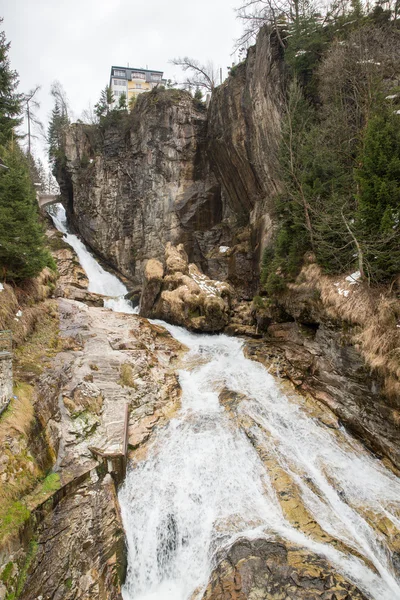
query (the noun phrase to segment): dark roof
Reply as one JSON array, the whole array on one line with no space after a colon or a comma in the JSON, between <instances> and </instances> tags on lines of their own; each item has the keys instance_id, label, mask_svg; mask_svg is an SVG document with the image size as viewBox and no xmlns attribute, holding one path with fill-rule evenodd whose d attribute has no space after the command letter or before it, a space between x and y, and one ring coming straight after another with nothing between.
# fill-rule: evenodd
<instances>
[{"instance_id":1,"label":"dark roof","mask_svg":"<svg viewBox=\"0 0 400 600\"><path fill-rule=\"evenodd\" d=\"M125 70L129 69L131 71L141 71L155 73L159 73L163 74L163 71L160 71L152 69L148 69L133 67L128 66L130 67L125 66L125 67L116 66L112 66L111 69L118 69L127 71Z\"/></svg>"}]
</instances>

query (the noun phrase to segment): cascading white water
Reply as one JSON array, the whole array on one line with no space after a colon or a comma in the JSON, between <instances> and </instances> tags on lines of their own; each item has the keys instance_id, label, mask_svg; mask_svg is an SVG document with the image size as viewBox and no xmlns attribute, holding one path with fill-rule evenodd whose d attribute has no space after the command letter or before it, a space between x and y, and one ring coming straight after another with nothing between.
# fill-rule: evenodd
<instances>
[{"instance_id":1,"label":"cascading white water","mask_svg":"<svg viewBox=\"0 0 400 600\"><path fill-rule=\"evenodd\" d=\"M130 470L119 496L127 537L129 556L128 574L124 592L124 600L188 600L197 588L200 594L209 577L215 552L239 536L254 537L278 535L324 556L371 598L385 600L400 598L400 584L396 580L383 537L373 530L361 514L361 508L384 514L395 523L393 508L400 506L400 481L342 430L338 435L312 418L299 406L280 392L273 378L263 366L244 357L240 341L224 335L214 336L191 334L183 329L159 322L191 350L186 356L187 370L181 370L182 406L177 416L157 434L146 459ZM299 486L306 506L325 530L367 558L375 567L376 573L355 556L343 553L328 544L318 543L294 528L286 521L265 467L246 435L236 427L218 400L218 391L224 388L247 396L239 405L240 415L250 415L254 423L252 433Z\"/></svg>"},{"instance_id":2,"label":"cascading white water","mask_svg":"<svg viewBox=\"0 0 400 600\"><path fill-rule=\"evenodd\" d=\"M128 572L123 594L125 600L190 600L197 589L199 599L211 572L215 552L229 546L238 536L257 537L277 535L322 554L369 597L376 600L394 600L400 597L400 583L396 579L384 536L370 526L364 515L368 512L386 518L399 528L400 481L344 431L333 431L313 418L293 399L286 398L264 366L244 358L241 341L224 335L214 336L192 334L178 327L159 322L176 338L190 348L179 375L182 392L182 406L176 417L156 433L146 459L130 469L119 495L128 546ZM252 443L219 403L218 394L223 387L245 396L238 406L239 416L252 419L251 435L290 476L301 492L303 503L325 531L362 555L373 565L374 571L357 557L316 541L291 526L284 516L267 471ZM65 234L65 239L75 250L89 278L91 291L120 297L105 301L105 306L121 312L134 312L123 297L127 290L118 279L103 270L77 237L67 233L64 211L59 209L54 221L57 228Z\"/></svg>"},{"instance_id":3,"label":"cascading white water","mask_svg":"<svg viewBox=\"0 0 400 600\"><path fill-rule=\"evenodd\" d=\"M89 252L81 240L75 235L68 232L66 215L64 207L60 204L54 205L54 214L51 215L53 221L56 228L65 235L63 239L75 250L81 265L87 274L89 281L88 291L104 295L110 297L104 301L104 306L118 312L136 314L138 310L132 307L129 301L124 298L128 291L124 284L115 276L103 269L94 257Z\"/></svg>"}]
</instances>

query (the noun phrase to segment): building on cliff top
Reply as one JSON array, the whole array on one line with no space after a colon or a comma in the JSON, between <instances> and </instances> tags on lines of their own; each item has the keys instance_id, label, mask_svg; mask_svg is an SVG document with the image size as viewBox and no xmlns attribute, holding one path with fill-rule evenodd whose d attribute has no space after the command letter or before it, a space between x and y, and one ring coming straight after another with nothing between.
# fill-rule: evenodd
<instances>
[{"instance_id":1,"label":"building on cliff top","mask_svg":"<svg viewBox=\"0 0 400 600\"><path fill-rule=\"evenodd\" d=\"M163 72L139 68L124 67L112 66L110 74L110 86L115 98L113 106L118 104L120 96L125 92L128 103L132 98L136 98L141 93L151 90L158 85L165 85L167 80L163 79Z\"/></svg>"}]
</instances>

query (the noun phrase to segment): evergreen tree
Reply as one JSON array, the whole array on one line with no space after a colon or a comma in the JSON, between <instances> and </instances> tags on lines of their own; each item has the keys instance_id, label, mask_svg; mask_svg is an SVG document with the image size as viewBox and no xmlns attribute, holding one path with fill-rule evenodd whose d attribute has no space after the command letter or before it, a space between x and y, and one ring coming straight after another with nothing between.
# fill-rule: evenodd
<instances>
[{"instance_id":1,"label":"evergreen tree","mask_svg":"<svg viewBox=\"0 0 400 600\"><path fill-rule=\"evenodd\" d=\"M69 119L64 108L56 97L54 107L51 116L48 128L48 134L47 138L49 149L48 148L49 160L53 167L53 171L57 170L57 163L63 160L62 137L64 127L69 124Z\"/></svg>"},{"instance_id":2,"label":"evergreen tree","mask_svg":"<svg viewBox=\"0 0 400 600\"><path fill-rule=\"evenodd\" d=\"M5 33L3 30L0 34L0 146L5 144L10 140L13 134L13 129L21 123L21 108L22 94L17 93L18 77L17 73L10 68L10 62L8 56L10 46L10 42L6 41ZM0 24L4 20L0 17Z\"/></svg>"},{"instance_id":3,"label":"evergreen tree","mask_svg":"<svg viewBox=\"0 0 400 600\"><path fill-rule=\"evenodd\" d=\"M95 111L96 115L100 118L108 115L111 109L111 106L114 101L114 95L110 86L106 86L101 92L100 98L98 102L95 106Z\"/></svg>"},{"instance_id":4,"label":"evergreen tree","mask_svg":"<svg viewBox=\"0 0 400 600\"><path fill-rule=\"evenodd\" d=\"M2 151L8 170L0 173L0 274L3 279L16 282L28 278L36 276L47 264L51 264L51 259L44 245L44 237L38 217L38 211L35 191L30 178L28 162L22 151L15 142L10 142Z\"/></svg>"},{"instance_id":5,"label":"evergreen tree","mask_svg":"<svg viewBox=\"0 0 400 600\"><path fill-rule=\"evenodd\" d=\"M363 146L359 159L360 166L356 172L356 178L359 186L357 220L357 229L364 251L367 271L371 277L380 281L389 279L400 272L400 115L390 109L383 109L369 120L365 133Z\"/></svg>"},{"instance_id":6,"label":"evergreen tree","mask_svg":"<svg viewBox=\"0 0 400 600\"><path fill-rule=\"evenodd\" d=\"M125 93L122 93L119 99L118 108L121 110L127 110L127 97Z\"/></svg>"}]
</instances>

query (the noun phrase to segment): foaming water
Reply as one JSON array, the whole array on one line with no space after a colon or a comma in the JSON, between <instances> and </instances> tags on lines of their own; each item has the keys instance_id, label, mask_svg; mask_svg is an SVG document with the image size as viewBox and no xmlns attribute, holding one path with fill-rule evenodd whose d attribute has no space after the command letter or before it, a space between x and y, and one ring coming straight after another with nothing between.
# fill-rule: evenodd
<instances>
[{"instance_id":1,"label":"foaming water","mask_svg":"<svg viewBox=\"0 0 400 600\"><path fill-rule=\"evenodd\" d=\"M128 544L128 574L123 593L125 600L188 600L196 591L199 598L209 578L216 552L232 543L236 537L268 537L277 535L324 555L343 574L353 581L368 597L381 600L400 598L400 589L383 536L371 527L364 516L366 510L395 522L400 499L400 484L398 479L343 431L334 432L314 419L300 406L280 392L273 378L263 366L244 357L240 340L224 336L197 335L158 321L191 350L184 359L187 366L178 373L182 390L182 407L177 416L157 433L146 459L131 468L119 495ZM284 516L267 470L250 440L219 403L218 392L225 388L244 396L238 407L239 418L251 417L251 435L260 447L288 473L299 489L305 506L325 531L365 557L374 568L370 568L356 556L315 540L291 526Z\"/></svg>"},{"instance_id":2,"label":"foaming water","mask_svg":"<svg viewBox=\"0 0 400 600\"><path fill-rule=\"evenodd\" d=\"M64 234L63 240L70 245L75 251L82 267L85 271L89 280L88 291L110 297L104 301L104 306L116 312L120 312L134 314L138 314L138 309L133 307L124 297L128 291L124 284L115 276L103 269L79 238L75 235L68 232L67 220L64 207L60 204L55 204L56 214L51 216L55 226L58 230Z\"/></svg>"},{"instance_id":3,"label":"foaming water","mask_svg":"<svg viewBox=\"0 0 400 600\"><path fill-rule=\"evenodd\" d=\"M177 339L189 348L179 375L182 392L182 406L177 416L157 432L145 460L131 467L119 495L128 546L128 571L123 593L124 600L185 600L201 598L219 550L229 546L236 538L244 536L249 538L278 536L326 556L336 569L351 580L372 600L394 600L400 597L400 585L394 573L391 556L384 536L368 523L367 514L373 520L385 519L395 527L400 527L400 481L343 430L333 431L319 422L294 400L281 393L273 378L263 366L244 357L241 341L224 335L214 336L192 334L183 329L158 321ZM292 527L283 514L270 476L255 447L285 471L300 492L303 504L325 532L365 558L369 566L357 556L321 542ZM105 306L117 312L137 313L124 298L128 290L117 278L103 269L76 236L68 233L64 209L60 204L52 220L75 251L89 279L89 291L106 295ZM233 420L219 402L219 391L226 388L242 398L237 407L238 418ZM250 423L245 430L237 426L237 420Z\"/></svg>"}]
</instances>

